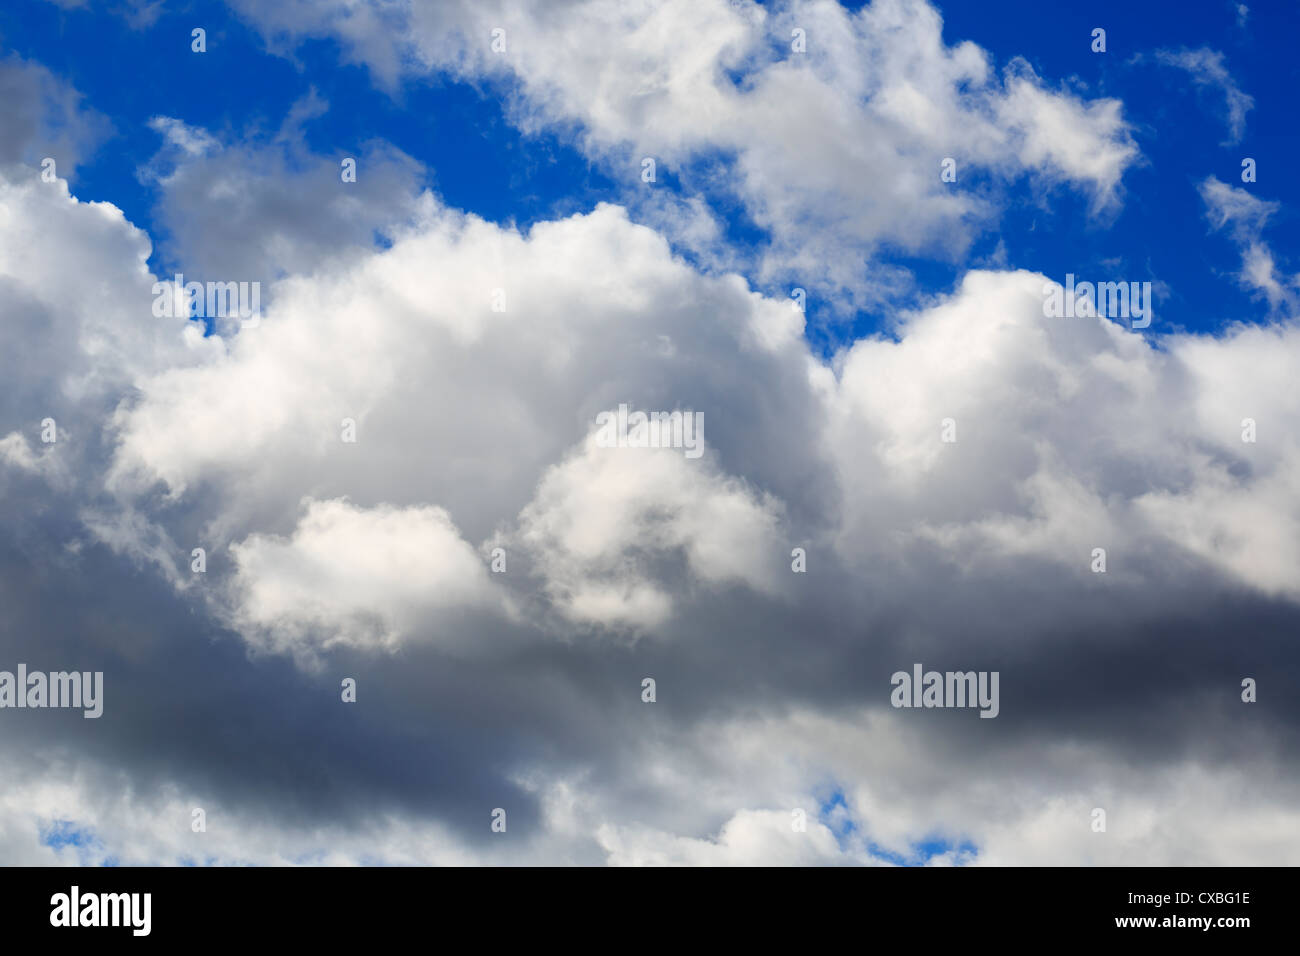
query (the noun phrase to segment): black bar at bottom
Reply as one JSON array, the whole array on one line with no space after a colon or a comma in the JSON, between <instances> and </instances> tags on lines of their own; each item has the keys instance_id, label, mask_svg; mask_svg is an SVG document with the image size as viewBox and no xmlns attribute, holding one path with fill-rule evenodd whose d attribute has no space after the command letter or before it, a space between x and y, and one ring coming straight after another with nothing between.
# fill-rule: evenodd
<instances>
[{"instance_id":1,"label":"black bar at bottom","mask_svg":"<svg viewBox=\"0 0 1300 956\"><path fill-rule=\"evenodd\" d=\"M435 945L467 934L498 945L515 935L533 945L559 940L600 945L718 941L731 947L749 940L771 946L777 936L810 941L846 933L866 943L1066 939L1201 940L1230 945L1260 931L1280 933L1288 928L1294 872L1286 868L999 868L816 870L770 869L687 870L387 869L289 868L257 869L127 869L0 868L0 925L7 943L31 940L88 943L284 942L335 946L348 940L398 943L424 931Z\"/></svg>"}]
</instances>

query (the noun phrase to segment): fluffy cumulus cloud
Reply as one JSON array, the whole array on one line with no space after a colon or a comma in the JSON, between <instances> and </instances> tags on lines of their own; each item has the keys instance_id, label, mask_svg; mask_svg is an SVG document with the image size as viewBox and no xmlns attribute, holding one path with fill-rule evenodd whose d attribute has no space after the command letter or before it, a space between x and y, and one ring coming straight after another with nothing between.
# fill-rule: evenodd
<instances>
[{"instance_id":1,"label":"fluffy cumulus cloud","mask_svg":"<svg viewBox=\"0 0 1300 956\"><path fill-rule=\"evenodd\" d=\"M0 428L0 452L14 481L22 474L42 474L57 488L67 488L90 463L107 455L101 425L140 376L167 368L181 368L216 352L220 342L204 339L201 327L181 319L153 320L150 314L153 281L144 264L150 249L148 239L109 203L80 201L70 194L66 179L42 180L40 166L15 164L0 168L0 220L6 239L0 251L0 305L5 315L2 365L6 396Z\"/></svg>"},{"instance_id":2,"label":"fluffy cumulus cloud","mask_svg":"<svg viewBox=\"0 0 1300 956\"><path fill-rule=\"evenodd\" d=\"M280 127L271 133L249 130L226 140L174 117L156 116L148 124L160 139L159 150L140 172L158 191L158 218L168 237L162 248L168 260L184 265L187 280L257 281L266 284L290 274L302 275L344 261L373 246L376 235L384 235L412 215L411 202L426 172L418 162L385 142L370 142L354 155L318 156L305 146L302 127L329 110L329 104L313 92L294 105ZM343 195L337 188L347 161L366 170Z\"/></svg>"},{"instance_id":3,"label":"fluffy cumulus cloud","mask_svg":"<svg viewBox=\"0 0 1300 956\"><path fill-rule=\"evenodd\" d=\"M304 640L309 632L324 635L326 647L335 640L367 646L384 646L414 632L415 622L445 606L477 605L488 599L486 572L474 551L460 538L445 511L435 507L357 509L343 499L324 502L310 501L290 540L272 539L255 533L232 547L241 630L262 635L275 646Z\"/></svg>"},{"instance_id":4,"label":"fluffy cumulus cloud","mask_svg":"<svg viewBox=\"0 0 1300 956\"><path fill-rule=\"evenodd\" d=\"M0 337L7 384L0 431L0 594L10 658L105 671L105 715L14 713L0 753L19 783L0 794L0 855L22 862L806 864L1294 862L1300 855L1295 629L1300 620L1299 325L1281 296L1272 323L1149 339L1105 318L1047 318L1054 282L1031 271L983 270L826 359L809 347L802 312L736 274L684 260L665 236L612 203L519 229L447 207L389 147L393 193L356 228L384 228L382 248L353 235L344 255L299 248L298 236L351 213L306 199L280 208L269 200L289 181L328 195L325 171L272 161L301 142L228 143L180 120L159 119L163 207L183 225L238 207L265 242L283 240L260 324L216 329L154 314L148 238L111 205L78 199L22 155L0 168ZM601 157L654 148L671 164L712 148L733 153L735 188L780 250L794 222L835 249L933 242L991 213L940 191L937 159L955 151L1008 177L1029 174L1113 203L1134 153L1118 105L1055 91L1019 64L1000 74L972 44L944 45L933 9L881 1L853 15L834 5L591 4L556 8L288 4L246 9L274 44L331 34L389 85L428 68L510 73L520 122L575 122ZM1000 672L1000 713L892 708L890 676L913 666ZM699 413L698 444L604 440L600 421L625 404L630 411ZM1249 242L1268 214L1259 201L1212 181L1202 188L1212 222ZM179 238L182 260L231 270L232 247L198 229ZM1272 675L1256 706L1240 704L1241 679ZM497 67L488 43L499 22L510 42ZM807 59L786 52L793 27L807 30ZM339 702L342 679L356 680L357 703ZM494 808L508 813L507 834L490 833Z\"/></svg>"}]
</instances>

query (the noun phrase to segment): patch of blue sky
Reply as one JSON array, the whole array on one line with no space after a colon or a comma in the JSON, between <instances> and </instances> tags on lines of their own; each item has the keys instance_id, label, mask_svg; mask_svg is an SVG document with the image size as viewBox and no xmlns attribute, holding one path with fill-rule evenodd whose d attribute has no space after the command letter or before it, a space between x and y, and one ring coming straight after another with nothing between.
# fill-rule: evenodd
<instances>
[{"instance_id":1,"label":"patch of blue sky","mask_svg":"<svg viewBox=\"0 0 1300 956\"><path fill-rule=\"evenodd\" d=\"M835 836L842 850L852 843L861 843L870 856L898 866L923 866L936 857L950 856L958 866L970 862L978 855L978 847L969 840L957 840L935 833L909 843L907 853L887 849L872 840L863 841L863 830L848 804L842 788L834 787L819 805L818 818Z\"/></svg>"},{"instance_id":2,"label":"patch of blue sky","mask_svg":"<svg viewBox=\"0 0 1300 956\"><path fill-rule=\"evenodd\" d=\"M119 865L115 857L103 857L104 847L91 828L70 820L61 819L50 822L40 829L40 842L61 854L70 848L75 853L79 865L88 865L97 860L104 866L110 867Z\"/></svg>"}]
</instances>

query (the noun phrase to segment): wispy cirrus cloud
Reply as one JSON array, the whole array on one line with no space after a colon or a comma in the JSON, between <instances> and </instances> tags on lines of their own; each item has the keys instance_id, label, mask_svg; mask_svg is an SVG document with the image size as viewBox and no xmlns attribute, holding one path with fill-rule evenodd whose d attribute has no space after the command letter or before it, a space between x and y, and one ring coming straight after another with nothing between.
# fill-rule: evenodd
<instances>
[{"instance_id":1,"label":"wispy cirrus cloud","mask_svg":"<svg viewBox=\"0 0 1300 956\"><path fill-rule=\"evenodd\" d=\"M1229 135L1224 145L1234 145L1240 142L1244 134L1246 125L1246 115L1254 106L1254 99L1239 88L1226 65L1224 54L1209 48L1198 49L1160 50L1154 54L1158 63L1184 71L1198 88L1210 90L1222 95L1224 101L1225 121Z\"/></svg>"}]
</instances>

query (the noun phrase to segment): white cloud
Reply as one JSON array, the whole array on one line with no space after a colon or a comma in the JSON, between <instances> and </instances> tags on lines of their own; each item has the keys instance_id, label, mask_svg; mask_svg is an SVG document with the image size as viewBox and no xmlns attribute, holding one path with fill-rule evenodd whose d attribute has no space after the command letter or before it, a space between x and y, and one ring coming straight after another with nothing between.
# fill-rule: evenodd
<instances>
[{"instance_id":1,"label":"white cloud","mask_svg":"<svg viewBox=\"0 0 1300 956\"><path fill-rule=\"evenodd\" d=\"M1243 285L1260 292L1274 310L1284 307L1293 314L1300 302L1300 274L1288 276L1279 272L1272 251L1262 237L1267 221L1278 211L1279 203L1258 198L1242 187L1229 186L1211 175L1201 182L1199 191L1206 208L1206 214L1214 230L1226 229L1241 250L1242 266L1239 278Z\"/></svg>"},{"instance_id":2,"label":"white cloud","mask_svg":"<svg viewBox=\"0 0 1300 956\"><path fill-rule=\"evenodd\" d=\"M236 596L238 625L251 640L276 651L313 651L344 643L368 649L393 649L420 633L422 624L443 610L490 605L495 600L483 561L459 535L446 512L436 506L358 509L345 500L307 501L290 539L254 534L230 547L236 567L232 588ZM424 639L437 640L437 634L423 633Z\"/></svg>"},{"instance_id":3,"label":"white cloud","mask_svg":"<svg viewBox=\"0 0 1300 956\"><path fill-rule=\"evenodd\" d=\"M177 148L187 156L195 157L210 153L220 147L218 141L204 130L190 125L181 120L171 117L158 116L149 120L149 127L163 136L167 143Z\"/></svg>"},{"instance_id":4,"label":"white cloud","mask_svg":"<svg viewBox=\"0 0 1300 956\"><path fill-rule=\"evenodd\" d=\"M213 353L220 343L204 340L200 329L180 319L157 319L151 314L152 280L144 264L149 252L149 240L110 204L80 202L70 194L66 180L42 181L39 168L18 165L0 172L0 228L7 239L0 249L0 370L8 399L0 416L0 482L15 480L20 472L42 475L56 489L92 494L82 484L104 456L102 427L139 378L165 368L180 369Z\"/></svg>"},{"instance_id":5,"label":"white cloud","mask_svg":"<svg viewBox=\"0 0 1300 956\"><path fill-rule=\"evenodd\" d=\"M1156 51L1157 62L1186 71L1198 87L1216 89L1223 95L1229 138L1224 145L1232 145L1240 142L1245 131L1246 113L1254 107L1254 99L1239 88L1225 65L1223 53L1206 48L1193 50L1185 49L1178 51L1164 50Z\"/></svg>"},{"instance_id":6,"label":"white cloud","mask_svg":"<svg viewBox=\"0 0 1300 956\"><path fill-rule=\"evenodd\" d=\"M566 617L582 623L650 629L665 624L675 604L669 590L648 575L649 562L660 553L682 552L694 588L740 583L759 591L777 591L782 538L778 533L780 505L770 496L758 496L739 481L720 474L704 460L689 460L677 449L601 448L593 431L577 454L544 474L536 497L520 514L520 537L545 578L548 595Z\"/></svg>"},{"instance_id":7,"label":"white cloud","mask_svg":"<svg viewBox=\"0 0 1300 956\"><path fill-rule=\"evenodd\" d=\"M794 830L792 813L778 810L740 810L723 825L715 839L690 838L638 828L601 827L597 835L613 866L812 866L861 861L863 856L842 854L834 835L823 823L811 819L803 831Z\"/></svg>"}]
</instances>

